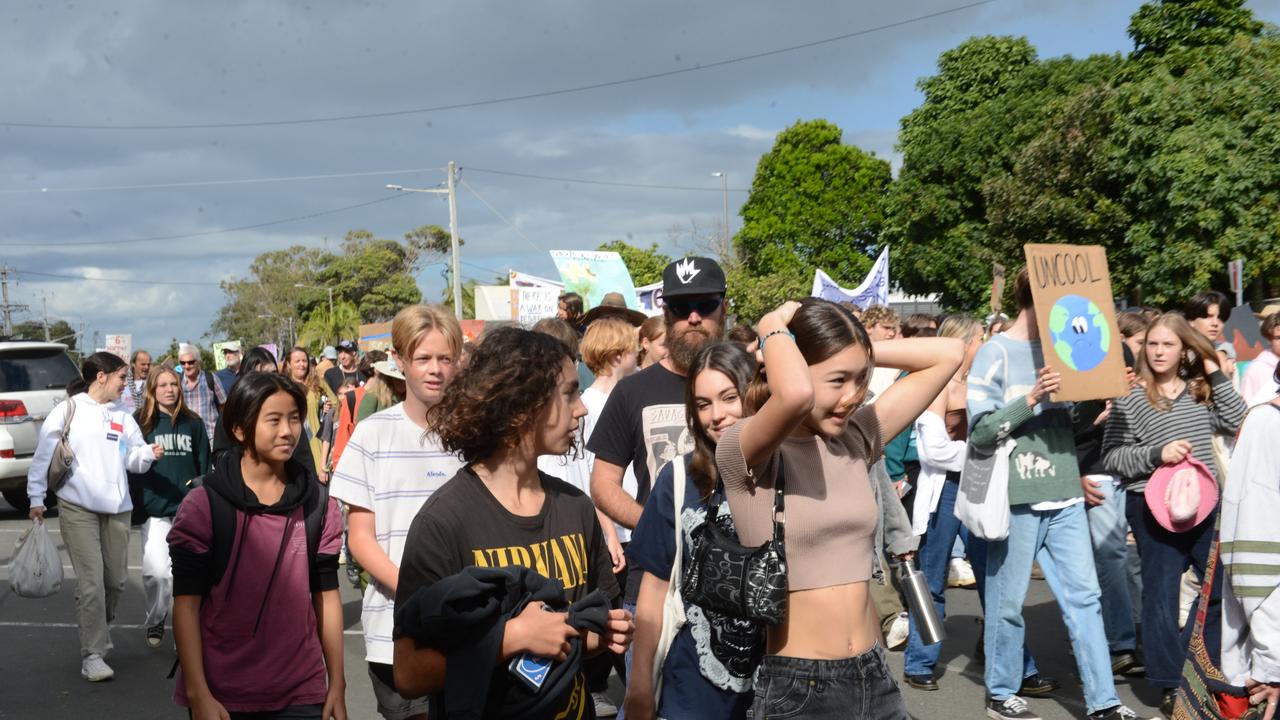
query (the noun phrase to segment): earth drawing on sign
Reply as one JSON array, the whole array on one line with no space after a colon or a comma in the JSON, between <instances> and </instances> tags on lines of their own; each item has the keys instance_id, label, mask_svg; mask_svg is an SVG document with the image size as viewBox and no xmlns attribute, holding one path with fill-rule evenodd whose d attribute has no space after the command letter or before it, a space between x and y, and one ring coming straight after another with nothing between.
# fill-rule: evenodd
<instances>
[{"instance_id":1,"label":"earth drawing on sign","mask_svg":"<svg viewBox=\"0 0 1280 720\"><path fill-rule=\"evenodd\" d=\"M1103 362L1108 353L1111 333L1101 309L1093 302L1079 295L1070 294L1062 297L1052 307L1049 315L1050 335L1054 349L1058 356L1072 371L1091 371Z\"/></svg>"}]
</instances>

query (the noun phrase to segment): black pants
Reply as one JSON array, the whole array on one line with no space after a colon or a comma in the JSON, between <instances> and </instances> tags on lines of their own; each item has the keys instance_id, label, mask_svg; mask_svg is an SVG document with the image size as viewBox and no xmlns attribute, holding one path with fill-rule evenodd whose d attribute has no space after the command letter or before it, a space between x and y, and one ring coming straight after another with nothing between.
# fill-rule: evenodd
<instances>
[{"instance_id":1,"label":"black pants","mask_svg":"<svg viewBox=\"0 0 1280 720\"><path fill-rule=\"evenodd\" d=\"M256 712L229 712L231 720L319 720L323 711L323 705L298 705L289 706L279 710Z\"/></svg>"},{"instance_id":2,"label":"black pants","mask_svg":"<svg viewBox=\"0 0 1280 720\"><path fill-rule=\"evenodd\" d=\"M761 720L780 718L801 718L821 720L910 720L903 698L884 659L884 650L877 645L861 655L838 660L814 660L766 655L758 671L753 706L753 719Z\"/></svg>"},{"instance_id":3,"label":"black pants","mask_svg":"<svg viewBox=\"0 0 1280 720\"><path fill-rule=\"evenodd\" d=\"M593 693L602 693L608 690L608 680L611 673L616 670L625 688L627 681L625 656L614 653L607 650L585 661L583 668L589 691ZM624 569L621 573L616 573L615 577L619 587L619 598L625 597L627 583L628 569Z\"/></svg>"}]
</instances>

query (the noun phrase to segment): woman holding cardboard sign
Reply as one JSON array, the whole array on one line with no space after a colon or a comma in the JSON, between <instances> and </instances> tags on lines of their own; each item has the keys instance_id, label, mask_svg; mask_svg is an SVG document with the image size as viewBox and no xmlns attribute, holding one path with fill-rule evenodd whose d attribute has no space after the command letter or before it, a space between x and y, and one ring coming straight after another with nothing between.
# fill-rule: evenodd
<instances>
[{"instance_id":1,"label":"woman holding cardboard sign","mask_svg":"<svg viewBox=\"0 0 1280 720\"><path fill-rule=\"evenodd\" d=\"M1148 682L1164 690L1162 709L1171 709L1192 624L1180 631L1177 625L1180 578L1189 566L1202 580L1214 530L1220 479L1214 466L1211 440L1214 433L1235 434L1247 408L1218 365L1216 351L1180 314L1164 314L1152 323L1136 367L1140 383L1126 396L1115 401L1103 441L1105 469L1129 480L1126 512L1141 555L1143 583L1142 632L1146 653ZM1216 575L1210 598L1209 617L1217 616L1221 588L1220 575ZM1206 632L1208 647L1217 648L1217 624Z\"/></svg>"}]
</instances>

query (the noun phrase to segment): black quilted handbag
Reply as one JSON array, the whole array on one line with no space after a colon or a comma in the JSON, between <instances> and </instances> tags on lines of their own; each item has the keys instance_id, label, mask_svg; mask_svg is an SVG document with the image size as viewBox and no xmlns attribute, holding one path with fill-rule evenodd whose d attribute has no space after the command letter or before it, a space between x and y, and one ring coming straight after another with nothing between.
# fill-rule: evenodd
<instances>
[{"instance_id":1,"label":"black quilted handbag","mask_svg":"<svg viewBox=\"0 0 1280 720\"><path fill-rule=\"evenodd\" d=\"M713 521L718 516L719 502L715 503L708 508L705 522L692 533L691 561L685 568L681 584L681 596L687 602L737 618L778 625L786 618L788 592L787 567L785 555L784 480L779 456L779 470L774 493L773 538L759 547L744 547L736 537Z\"/></svg>"}]
</instances>

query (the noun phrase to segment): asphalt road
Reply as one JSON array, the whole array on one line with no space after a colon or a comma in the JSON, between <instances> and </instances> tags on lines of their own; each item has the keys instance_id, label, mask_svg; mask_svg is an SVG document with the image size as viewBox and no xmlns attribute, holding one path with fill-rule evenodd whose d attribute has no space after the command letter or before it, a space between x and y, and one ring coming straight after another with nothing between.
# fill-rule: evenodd
<instances>
[{"instance_id":1,"label":"asphalt road","mask_svg":"<svg viewBox=\"0 0 1280 720\"><path fill-rule=\"evenodd\" d=\"M111 682L92 684L80 679L77 631L74 622L74 578L64 552L65 581L59 595L39 601L17 597L8 588L7 565L16 541L30 523L0 500L0 720L95 717L116 720L179 719L187 714L171 700L175 682L166 678L175 658L170 635L160 650L147 649L143 640L140 537L135 530L129 546L130 577L112 634L115 648L107 660L117 674ZM971 660L978 633L978 602L973 590L950 590L945 642L940 663L940 692L922 692L903 686L909 711L920 720L983 719L982 665ZM1061 680L1064 687L1051 698L1031 700L1031 709L1047 720L1085 717L1084 707L1060 613L1044 581L1033 581L1025 610L1029 644L1043 672ZM346 632L347 707L352 719L378 719L364 660L364 647L359 621L360 597L344 580L342 589ZM1159 694L1140 680L1116 679L1120 698L1145 717L1156 717ZM890 653L890 664L900 679L902 653ZM52 516L47 523L60 545L57 518ZM611 694L620 701L622 688L615 676Z\"/></svg>"}]
</instances>

